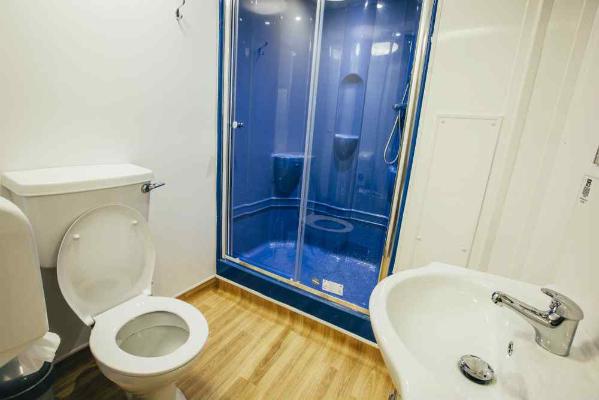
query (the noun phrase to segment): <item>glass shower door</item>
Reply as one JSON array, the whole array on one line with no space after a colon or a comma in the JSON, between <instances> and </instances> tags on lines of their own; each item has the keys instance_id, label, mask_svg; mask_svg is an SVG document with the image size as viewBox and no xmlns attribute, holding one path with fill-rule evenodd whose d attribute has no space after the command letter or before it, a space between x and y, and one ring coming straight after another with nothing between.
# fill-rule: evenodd
<instances>
[{"instance_id":1,"label":"glass shower door","mask_svg":"<svg viewBox=\"0 0 599 400\"><path fill-rule=\"evenodd\" d=\"M311 142L309 174L304 191L306 197L301 219L303 223L299 255L299 281L304 285L350 303L362 309L367 309L370 295L380 276L382 254L385 243L397 169L396 157L408 98L409 77L411 72L416 34L418 29L420 9L418 0L371 0L365 1L326 2L323 17L319 62L317 93Z\"/></svg>"},{"instance_id":2,"label":"glass shower door","mask_svg":"<svg viewBox=\"0 0 599 400\"><path fill-rule=\"evenodd\" d=\"M316 7L316 2L309 0L239 0L234 8L233 25L231 90L229 152L229 232L227 254L245 263L288 279L294 278L297 252L300 198L304 164L304 152L309 95L309 89Z\"/></svg>"},{"instance_id":3,"label":"glass shower door","mask_svg":"<svg viewBox=\"0 0 599 400\"><path fill-rule=\"evenodd\" d=\"M386 270L381 265L385 243L390 244L389 222L397 172L397 158L407 105L411 73L422 0L232 0L229 95L227 110L228 135L225 140L226 195L225 258L352 309L366 313L371 292Z\"/></svg>"}]
</instances>

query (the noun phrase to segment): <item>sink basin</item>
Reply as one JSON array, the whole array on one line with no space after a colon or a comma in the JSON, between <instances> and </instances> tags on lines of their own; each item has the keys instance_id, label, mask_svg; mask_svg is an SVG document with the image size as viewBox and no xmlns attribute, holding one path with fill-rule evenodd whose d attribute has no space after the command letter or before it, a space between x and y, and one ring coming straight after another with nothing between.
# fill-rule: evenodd
<instances>
[{"instance_id":1,"label":"sink basin","mask_svg":"<svg viewBox=\"0 0 599 400\"><path fill-rule=\"evenodd\" d=\"M590 400L599 399L599 351L584 331L584 321L581 322L569 357L561 357L544 350L535 343L533 327L511 310L492 304L491 295L494 290L501 290L541 309L547 309L550 299L540 292L540 287L530 284L446 264L434 263L424 267L394 274L380 282L373 292L370 301L371 322L380 349L391 376L403 400L440 399L581 399ZM478 356L491 365L496 377L490 384L482 385L468 380L457 366L460 357L469 354ZM508 347L514 350L508 355ZM575 293L570 293L571 297L576 298Z\"/></svg>"}]
</instances>

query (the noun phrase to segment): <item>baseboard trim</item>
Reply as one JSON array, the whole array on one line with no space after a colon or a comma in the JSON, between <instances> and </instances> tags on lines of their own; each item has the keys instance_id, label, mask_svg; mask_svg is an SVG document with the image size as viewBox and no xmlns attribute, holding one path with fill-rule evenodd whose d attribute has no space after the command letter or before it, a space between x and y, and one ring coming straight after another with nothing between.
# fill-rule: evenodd
<instances>
[{"instance_id":1,"label":"baseboard trim","mask_svg":"<svg viewBox=\"0 0 599 400\"><path fill-rule=\"evenodd\" d=\"M81 351L89 347L89 343L87 342L86 342L72 349L67 353L55 358L53 361L54 365L55 364L59 363Z\"/></svg>"},{"instance_id":2,"label":"baseboard trim","mask_svg":"<svg viewBox=\"0 0 599 400\"><path fill-rule=\"evenodd\" d=\"M187 289L182 291L179 293L173 296L178 299L182 299L190 296L197 292L213 286L218 282L216 281L217 275L211 275L205 279L193 285Z\"/></svg>"}]
</instances>

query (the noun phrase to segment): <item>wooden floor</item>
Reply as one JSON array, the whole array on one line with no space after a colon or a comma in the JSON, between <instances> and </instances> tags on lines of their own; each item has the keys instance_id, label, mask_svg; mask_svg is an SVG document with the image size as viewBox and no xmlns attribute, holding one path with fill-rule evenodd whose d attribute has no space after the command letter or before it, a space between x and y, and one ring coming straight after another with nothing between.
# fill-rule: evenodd
<instances>
[{"instance_id":1,"label":"wooden floor","mask_svg":"<svg viewBox=\"0 0 599 400\"><path fill-rule=\"evenodd\" d=\"M177 383L189 400L228 399L387 399L393 387L378 350L334 330L265 300L225 282L214 280L212 283L181 298L199 308L208 320L210 332L208 341L202 353L189 373ZM89 351L84 350L57 365L57 379L53 390L58 399L126 399L125 394L99 372Z\"/></svg>"}]
</instances>

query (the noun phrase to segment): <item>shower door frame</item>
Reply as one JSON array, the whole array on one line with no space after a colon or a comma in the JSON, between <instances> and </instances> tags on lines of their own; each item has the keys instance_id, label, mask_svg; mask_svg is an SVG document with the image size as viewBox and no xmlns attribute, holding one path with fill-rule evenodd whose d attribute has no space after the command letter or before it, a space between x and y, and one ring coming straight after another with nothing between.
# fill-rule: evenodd
<instances>
[{"instance_id":1,"label":"shower door frame","mask_svg":"<svg viewBox=\"0 0 599 400\"><path fill-rule=\"evenodd\" d=\"M249 263L231 255L231 225L230 210L231 204L232 160L233 152L232 139L235 129L231 126L235 112L235 87L237 36L237 20L239 0L222 0L221 77L222 82L220 123L221 147L221 167L220 208L219 257L223 260L239 265L266 276L362 314L370 314L367 309L303 284L298 280L284 277ZM401 135L398 173L395 180L388 225L380 265L378 282L389 275L397 240L398 229L406 194L412 155L414 145L413 141L417 128L417 122L423 91L424 79L430 43L436 0L423 0L415 49L414 63L412 67L408 100L404 129ZM309 101L304 153L311 149L313 134L314 117L320 53L320 44L326 0L316 0L317 4L310 75ZM303 227L309 181L309 165L304 164L300 202L298 232L303 235ZM298 254L303 239L298 236ZM296 269L294 277L298 275Z\"/></svg>"}]
</instances>

